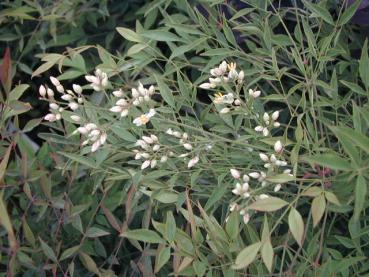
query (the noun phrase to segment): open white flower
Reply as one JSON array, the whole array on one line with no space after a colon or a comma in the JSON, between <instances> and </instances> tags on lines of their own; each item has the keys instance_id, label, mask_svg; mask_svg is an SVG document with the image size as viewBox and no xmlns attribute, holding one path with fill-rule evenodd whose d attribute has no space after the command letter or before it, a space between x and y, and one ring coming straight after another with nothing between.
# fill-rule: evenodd
<instances>
[{"instance_id":1,"label":"open white flower","mask_svg":"<svg viewBox=\"0 0 369 277\"><path fill-rule=\"evenodd\" d=\"M155 115L156 111L154 109L150 109L148 113L142 115L134 119L133 122L136 126L139 126L147 124L154 115Z\"/></svg>"}]
</instances>

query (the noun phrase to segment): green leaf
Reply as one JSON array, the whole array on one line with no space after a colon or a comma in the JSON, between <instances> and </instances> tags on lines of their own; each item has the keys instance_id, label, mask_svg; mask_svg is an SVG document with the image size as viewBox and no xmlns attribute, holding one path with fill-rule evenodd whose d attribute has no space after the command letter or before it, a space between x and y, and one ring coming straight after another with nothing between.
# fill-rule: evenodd
<instances>
[{"instance_id":1,"label":"green leaf","mask_svg":"<svg viewBox=\"0 0 369 277\"><path fill-rule=\"evenodd\" d=\"M154 272L157 273L158 273L163 266L169 261L170 257L170 247L164 247L158 249L155 261L155 267Z\"/></svg>"},{"instance_id":2,"label":"green leaf","mask_svg":"<svg viewBox=\"0 0 369 277\"><path fill-rule=\"evenodd\" d=\"M356 221L359 219L360 215L364 208L366 199L367 197L367 184L365 178L361 175L360 174L357 178L355 189L355 196L354 215L354 220Z\"/></svg>"},{"instance_id":3,"label":"green leaf","mask_svg":"<svg viewBox=\"0 0 369 277\"><path fill-rule=\"evenodd\" d=\"M92 168L96 168L96 164L95 163L92 159L92 158L79 155L75 154L62 152L57 152L60 154L70 159L75 162L85 165Z\"/></svg>"},{"instance_id":4,"label":"green leaf","mask_svg":"<svg viewBox=\"0 0 369 277\"><path fill-rule=\"evenodd\" d=\"M176 224L175 219L172 212L170 211L168 211L167 214L167 219L165 227L165 231L166 237L165 237L169 242L173 242L174 238L175 238L176 230Z\"/></svg>"},{"instance_id":5,"label":"green leaf","mask_svg":"<svg viewBox=\"0 0 369 277\"><path fill-rule=\"evenodd\" d=\"M274 183L285 183L293 180L296 178L292 175L288 174L278 174L273 176L269 176L265 179L268 181Z\"/></svg>"},{"instance_id":6,"label":"green leaf","mask_svg":"<svg viewBox=\"0 0 369 277\"><path fill-rule=\"evenodd\" d=\"M103 230L99 228L95 227L90 227L86 232L86 237L94 238L97 237L109 235L110 233Z\"/></svg>"},{"instance_id":7,"label":"green leaf","mask_svg":"<svg viewBox=\"0 0 369 277\"><path fill-rule=\"evenodd\" d=\"M130 41L137 42L142 42L142 38L135 32L127 28L121 27L117 27L116 29L120 35L124 37L126 39Z\"/></svg>"},{"instance_id":8,"label":"green leaf","mask_svg":"<svg viewBox=\"0 0 369 277\"><path fill-rule=\"evenodd\" d=\"M273 260L274 254L273 246L272 246L270 238L268 240L264 242L261 248L261 256L264 263L270 273L272 273Z\"/></svg>"},{"instance_id":9,"label":"green leaf","mask_svg":"<svg viewBox=\"0 0 369 277\"><path fill-rule=\"evenodd\" d=\"M128 55L130 56L136 54L140 52L147 47L147 45L141 44L136 44L134 45L128 49L127 54Z\"/></svg>"},{"instance_id":10,"label":"green leaf","mask_svg":"<svg viewBox=\"0 0 369 277\"><path fill-rule=\"evenodd\" d=\"M6 172L6 168L7 168L10 155L13 145L11 145L13 144L9 145L0 163L0 185L2 182Z\"/></svg>"},{"instance_id":11,"label":"green leaf","mask_svg":"<svg viewBox=\"0 0 369 277\"><path fill-rule=\"evenodd\" d=\"M359 71L361 79L367 89L369 89L369 67L368 46L368 40L366 39L361 53L361 57L359 61Z\"/></svg>"},{"instance_id":12,"label":"green leaf","mask_svg":"<svg viewBox=\"0 0 369 277\"><path fill-rule=\"evenodd\" d=\"M262 245L261 241L256 243L252 244L243 249L238 255L235 261L235 264L231 267L234 269L240 269L244 268L248 266L255 260L256 256Z\"/></svg>"},{"instance_id":13,"label":"green leaf","mask_svg":"<svg viewBox=\"0 0 369 277\"><path fill-rule=\"evenodd\" d=\"M324 193L327 200L329 202L338 206L340 206L341 205L338 199L335 194L331 193L333 192L325 191Z\"/></svg>"},{"instance_id":14,"label":"green leaf","mask_svg":"<svg viewBox=\"0 0 369 277\"><path fill-rule=\"evenodd\" d=\"M143 229L138 229L134 230L130 230L123 233L119 236L125 237L129 239L132 239L141 241L149 243L165 243L165 241L155 232L151 230Z\"/></svg>"},{"instance_id":15,"label":"green leaf","mask_svg":"<svg viewBox=\"0 0 369 277\"><path fill-rule=\"evenodd\" d=\"M349 22L349 20L353 17L361 3L362 3L362 0L356 0L354 3L348 6L341 16L339 20L338 25L341 26Z\"/></svg>"},{"instance_id":16,"label":"green leaf","mask_svg":"<svg viewBox=\"0 0 369 277\"><path fill-rule=\"evenodd\" d=\"M311 208L313 221L313 226L315 227L320 221L324 213L326 207L326 203L325 198L323 194L321 194L313 199Z\"/></svg>"},{"instance_id":17,"label":"green leaf","mask_svg":"<svg viewBox=\"0 0 369 277\"><path fill-rule=\"evenodd\" d=\"M287 202L279 198L275 197L269 197L269 198L257 200L247 207L250 209L254 210L267 212L274 211L278 210L282 208L288 204Z\"/></svg>"},{"instance_id":18,"label":"green leaf","mask_svg":"<svg viewBox=\"0 0 369 277\"><path fill-rule=\"evenodd\" d=\"M240 224L239 219L240 217L239 212L235 211L229 215L228 220L226 224L226 231L228 235L231 239L236 240L239 235L239 226Z\"/></svg>"},{"instance_id":19,"label":"green leaf","mask_svg":"<svg viewBox=\"0 0 369 277\"><path fill-rule=\"evenodd\" d=\"M294 208L292 206L289 214L288 219L289 228L293 236L299 245L302 248L304 229L304 223L302 217L298 211Z\"/></svg>"},{"instance_id":20,"label":"green leaf","mask_svg":"<svg viewBox=\"0 0 369 277\"><path fill-rule=\"evenodd\" d=\"M18 100L29 87L29 85L23 84L16 86L10 93L8 99L9 103L11 101Z\"/></svg>"},{"instance_id":21,"label":"green leaf","mask_svg":"<svg viewBox=\"0 0 369 277\"><path fill-rule=\"evenodd\" d=\"M47 244L39 237L39 239L41 243L41 247L45 255L54 262L57 263L57 258L54 252L51 247Z\"/></svg>"},{"instance_id":22,"label":"green leaf","mask_svg":"<svg viewBox=\"0 0 369 277\"><path fill-rule=\"evenodd\" d=\"M368 154L369 154L369 139L368 137L353 129L345 126L339 126L331 129L334 130L347 138L352 141L352 143L356 146L357 146L363 150Z\"/></svg>"},{"instance_id":23,"label":"green leaf","mask_svg":"<svg viewBox=\"0 0 369 277\"><path fill-rule=\"evenodd\" d=\"M334 25L334 22L332 17L329 11L321 6L322 5L315 4L308 1L304 1L304 3L308 9L312 11L314 13L319 17L321 18L326 22L331 25Z\"/></svg>"},{"instance_id":24,"label":"green leaf","mask_svg":"<svg viewBox=\"0 0 369 277\"><path fill-rule=\"evenodd\" d=\"M350 163L346 160L342 158L335 153L331 152L333 153L319 154L305 158L303 159L311 163L315 163L332 169L346 171L352 170L352 167Z\"/></svg>"},{"instance_id":25,"label":"green leaf","mask_svg":"<svg viewBox=\"0 0 369 277\"><path fill-rule=\"evenodd\" d=\"M78 245L73 247L72 247L65 250L60 257L60 261L64 260L68 258L74 254L79 250L80 246Z\"/></svg>"},{"instance_id":26,"label":"green leaf","mask_svg":"<svg viewBox=\"0 0 369 277\"><path fill-rule=\"evenodd\" d=\"M149 39L156 41L165 41L163 42L177 41L181 39L176 35L170 32L162 30L149 30L139 34Z\"/></svg>"},{"instance_id":27,"label":"green leaf","mask_svg":"<svg viewBox=\"0 0 369 277\"><path fill-rule=\"evenodd\" d=\"M172 92L165 82L162 79L159 75L154 75L155 78L157 82L160 92L161 96L163 97L164 101L172 107L174 108L176 107L174 97Z\"/></svg>"},{"instance_id":28,"label":"green leaf","mask_svg":"<svg viewBox=\"0 0 369 277\"><path fill-rule=\"evenodd\" d=\"M100 272L95 262L94 261L89 255L82 252L80 252L79 255L79 257L82 263L85 267L85 268L91 272L92 272L100 276Z\"/></svg>"}]
</instances>

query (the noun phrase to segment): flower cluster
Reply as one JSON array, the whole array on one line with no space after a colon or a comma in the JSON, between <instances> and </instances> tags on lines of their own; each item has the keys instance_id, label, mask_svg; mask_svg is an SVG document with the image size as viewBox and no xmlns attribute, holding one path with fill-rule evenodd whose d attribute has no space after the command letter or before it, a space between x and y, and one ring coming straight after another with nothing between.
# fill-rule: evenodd
<instances>
[{"instance_id":1,"label":"flower cluster","mask_svg":"<svg viewBox=\"0 0 369 277\"><path fill-rule=\"evenodd\" d=\"M262 125L259 125L254 128L255 131L263 134L263 136L267 136L270 134L270 130L273 128L277 128L280 127L280 123L276 120L279 118L279 111L276 111L271 114L271 115L265 112L263 115L262 119L263 121Z\"/></svg>"},{"instance_id":2,"label":"flower cluster","mask_svg":"<svg viewBox=\"0 0 369 277\"><path fill-rule=\"evenodd\" d=\"M242 175L240 171L233 168L229 170L231 174L236 183L232 193L239 196L243 199L253 196L258 199L265 199L269 197L267 194L253 195L253 193L250 189L250 184L251 180L255 180L259 183L261 187L265 187L268 183L267 180L267 176L272 176L278 174L279 168L287 166L287 162L281 159L281 155L283 152L283 147L282 142L278 140L274 145L274 153L269 156L264 153L259 153L260 159L264 162L264 166L267 170L267 172L263 171L254 171L247 174ZM240 212L243 217L245 223L249 222L250 216L246 209L241 209L237 203L232 203L230 206L230 210L233 211L235 210ZM278 192L282 186L281 184L276 184L274 187L274 192ZM284 169L282 174L287 174L291 175L291 169Z\"/></svg>"},{"instance_id":3,"label":"flower cluster","mask_svg":"<svg viewBox=\"0 0 369 277\"><path fill-rule=\"evenodd\" d=\"M137 146L141 148L140 150L136 149L132 151L135 153L135 159L137 160L144 159L143 163L141 164L141 168L142 170L149 167L154 168L158 163L158 159L160 155L159 151L161 147L157 136L156 136L152 134L148 136L143 136L138 140L136 141L135 146ZM163 163L167 161L168 157L167 155L162 155L160 158L160 162Z\"/></svg>"},{"instance_id":4,"label":"flower cluster","mask_svg":"<svg viewBox=\"0 0 369 277\"><path fill-rule=\"evenodd\" d=\"M107 88L108 82L108 78L107 74L99 69L96 69L95 74L96 75L86 75L85 78L87 81L91 83L91 87L96 91L101 91L105 89L106 86Z\"/></svg>"},{"instance_id":5,"label":"flower cluster","mask_svg":"<svg viewBox=\"0 0 369 277\"><path fill-rule=\"evenodd\" d=\"M82 142L82 146L84 146L90 143L92 144L91 148L91 152L95 152L96 151L106 142L107 138L107 133L102 130L95 124L93 123L87 123L77 128L77 132L86 137L86 138L87 139Z\"/></svg>"},{"instance_id":6,"label":"flower cluster","mask_svg":"<svg viewBox=\"0 0 369 277\"><path fill-rule=\"evenodd\" d=\"M193 145L189 142L189 137L187 133L185 132L182 133L178 131L174 131L170 128L166 131L166 135L167 134L174 137L178 139L180 144L187 152L179 155L178 157L180 158L184 158L190 155L193 149ZM188 160L187 167L190 168L196 165L199 161L199 157L198 155L194 155L189 161Z\"/></svg>"},{"instance_id":7,"label":"flower cluster","mask_svg":"<svg viewBox=\"0 0 369 277\"><path fill-rule=\"evenodd\" d=\"M206 82L200 85L199 87L203 89L213 89L217 87L219 85L223 83L226 83L230 81L237 81L239 84L243 82L244 78L244 73L242 70L239 72L236 71L236 63L229 63L229 64L225 61L223 61L219 66L214 68L210 70L210 74L213 76L209 78L209 82Z\"/></svg>"},{"instance_id":8,"label":"flower cluster","mask_svg":"<svg viewBox=\"0 0 369 277\"><path fill-rule=\"evenodd\" d=\"M50 80L55 87L57 91L61 94L61 99L68 102L68 104L60 103L58 104L54 97L55 95L54 91L50 88L46 88L43 84L39 88L39 93L42 99L48 99L49 103L50 112L43 118L50 122L56 121L61 119L61 113L67 108L73 111L77 110L79 108L79 104L83 104L82 91L83 91L81 86L73 84L73 90L65 90L59 81L59 80L54 77L50 77ZM77 115L72 115L71 119L77 122L80 121L80 117Z\"/></svg>"},{"instance_id":9,"label":"flower cluster","mask_svg":"<svg viewBox=\"0 0 369 277\"><path fill-rule=\"evenodd\" d=\"M139 82L139 86L136 88L132 88L131 92L132 94L132 104L136 106L137 106L146 101L146 102L150 101L151 97L155 92L155 88L152 84L148 89L144 88L144 87L141 82Z\"/></svg>"}]
</instances>

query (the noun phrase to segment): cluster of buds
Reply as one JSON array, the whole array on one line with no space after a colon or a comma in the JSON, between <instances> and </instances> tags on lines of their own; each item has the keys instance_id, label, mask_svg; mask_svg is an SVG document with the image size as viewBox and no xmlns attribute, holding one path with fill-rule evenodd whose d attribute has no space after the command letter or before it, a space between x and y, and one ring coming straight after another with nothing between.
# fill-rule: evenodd
<instances>
[{"instance_id":1,"label":"cluster of buds","mask_svg":"<svg viewBox=\"0 0 369 277\"><path fill-rule=\"evenodd\" d=\"M173 131L170 127L165 133L178 139L181 146L183 146L184 149L188 151L188 152L181 154L177 157L181 158L184 158L190 155L193 149L193 147L191 143L189 141L189 137L187 133L185 132L182 133L178 131ZM188 161L187 166L189 168L190 168L196 165L199 161L199 156L197 155Z\"/></svg>"},{"instance_id":2,"label":"cluster of buds","mask_svg":"<svg viewBox=\"0 0 369 277\"><path fill-rule=\"evenodd\" d=\"M256 126L254 129L257 133L258 132L262 133L265 137L269 135L270 133L270 129L280 127L280 123L276 120L279 118L279 111L274 111L270 116L269 114L265 112L263 115L262 120L263 118L263 123L264 124Z\"/></svg>"},{"instance_id":3,"label":"cluster of buds","mask_svg":"<svg viewBox=\"0 0 369 277\"><path fill-rule=\"evenodd\" d=\"M155 88L152 84L148 89L144 88L144 87L141 82L139 82L139 86L136 88L132 88L131 92L132 94L132 104L135 106L137 106L144 102L146 102L150 101L151 97L155 92Z\"/></svg>"},{"instance_id":4,"label":"cluster of buds","mask_svg":"<svg viewBox=\"0 0 369 277\"><path fill-rule=\"evenodd\" d=\"M144 159L143 163L141 164L141 168L142 170L149 167L154 168L158 163L158 159L161 163L165 163L168 159L168 155L174 155L172 154L174 153L170 153L167 155L162 155L160 152L161 146L159 142L158 137L152 134L148 136L143 136L138 140L136 141L135 146L137 146L141 148L140 150L136 149L132 151L135 153L135 160L139 160Z\"/></svg>"},{"instance_id":5,"label":"cluster of buds","mask_svg":"<svg viewBox=\"0 0 369 277\"><path fill-rule=\"evenodd\" d=\"M120 99L118 99L113 107L109 109L112 112L116 113L120 113L121 118L122 117L126 117L128 115L130 106L129 102L126 99L122 98ZM118 92L120 92L119 90Z\"/></svg>"},{"instance_id":6,"label":"cluster of buds","mask_svg":"<svg viewBox=\"0 0 369 277\"><path fill-rule=\"evenodd\" d=\"M73 90L65 90L59 81L59 80L54 77L50 77L50 80L60 94L62 94L61 99L68 102L67 107L68 108L73 111L77 110L79 108L79 104L83 103L82 93L82 89L80 85L73 84ZM64 111L65 107L61 107L56 102L54 98L54 91L50 88L46 88L43 84L39 88L39 93L42 99L48 98L49 103L50 111L44 118L46 120L50 122L56 121L61 119L61 113ZM77 115L71 115L71 119L77 122L80 121L80 117Z\"/></svg>"},{"instance_id":7,"label":"cluster of buds","mask_svg":"<svg viewBox=\"0 0 369 277\"><path fill-rule=\"evenodd\" d=\"M108 84L108 78L107 74L99 69L96 69L95 74L96 75L86 75L85 78L87 81L91 83L91 87L96 91L102 91Z\"/></svg>"},{"instance_id":8,"label":"cluster of buds","mask_svg":"<svg viewBox=\"0 0 369 277\"><path fill-rule=\"evenodd\" d=\"M245 76L243 71L237 72L236 69L236 63L232 63L228 64L225 60L219 66L214 68L210 70L210 74L213 76L209 78L209 82L206 82L200 85L199 87L203 89L213 89L215 88L222 83L226 83L230 81L237 81L239 84L243 82Z\"/></svg>"},{"instance_id":9,"label":"cluster of buds","mask_svg":"<svg viewBox=\"0 0 369 277\"><path fill-rule=\"evenodd\" d=\"M106 132L105 132L100 129L99 129L97 125L93 123L87 123L77 128L77 132L81 134L87 138L87 139L82 142L82 146L84 146L90 143L92 144L91 148L91 152L95 152L96 151L106 142L107 136Z\"/></svg>"}]
</instances>

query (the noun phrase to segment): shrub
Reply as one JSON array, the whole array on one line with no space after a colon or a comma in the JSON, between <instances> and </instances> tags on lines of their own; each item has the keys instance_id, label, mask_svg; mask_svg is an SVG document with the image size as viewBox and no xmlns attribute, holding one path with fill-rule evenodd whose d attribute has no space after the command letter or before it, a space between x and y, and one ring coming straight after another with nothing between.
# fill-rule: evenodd
<instances>
[{"instance_id":1,"label":"shrub","mask_svg":"<svg viewBox=\"0 0 369 277\"><path fill-rule=\"evenodd\" d=\"M368 51L366 38L349 23L361 1L356 1L353 5L304 2L302 6L281 6L265 1L245 1L247 6L236 11L231 4L220 4L216 1L199 3L193 6L184 1L154 2L146 7L146 15L155 10L159 12L160 23L152 30L137 22L135 30L119 27L116 31L131 43L125 53L111 54L100 46L95 47L101 62L93 74L85 76L86 81L66 87L54 76L39 88L40 98L49 102L50 112L44 117L52 133L39 135L52 144L66 172L72 172L77 183L71 182L62 203L55 196L47 199L64 214L62 239L43 236L37 245L50 261L47 267L59 272L81 274L86 270L101 276L116 274L126 275L130 272L150 276L184 275L188 276L289 275L361 275L367 271L366 231L368 140ZM47 54L43 57L46 62L58 63L60 68L76 66L84 60L83 49L70 49L66 55Z\"/></svg>"}]
</instances>

